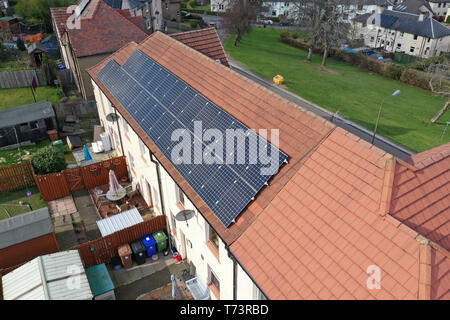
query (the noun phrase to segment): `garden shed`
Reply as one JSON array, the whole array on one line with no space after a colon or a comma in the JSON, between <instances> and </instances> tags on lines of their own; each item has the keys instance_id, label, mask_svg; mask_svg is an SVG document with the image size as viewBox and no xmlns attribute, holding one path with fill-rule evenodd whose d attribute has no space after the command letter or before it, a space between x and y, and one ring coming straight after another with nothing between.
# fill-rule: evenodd
<instances>
[{"instance_id":1,"label":"garden shed","mask_svg":"<svg viewBox=\"0 0 450 320\"><path fill-rule=\"evenodd\" d=\"M16 144L18 138L19 142L30 141L41 141L49 138L47 132L48 130L57 129L57 124L54 110L50 101L46 100L35 103L0 110L0 148L11 145ZM15 130L17 133L17 140L15 134Z\"/></svg>"},{"instance_id":2,"label":"garden shed","mask_svg":"<svg viewBox=\"0 0 450 320\"><path fill-rule=\"evenodd\" d=\"M37 257L16 269L8 273L2 277L2 282L3 296L4 300L91 300L93 296L82 262L81 258L77 250L70 250Z\"/></svg>"}]
</instances>

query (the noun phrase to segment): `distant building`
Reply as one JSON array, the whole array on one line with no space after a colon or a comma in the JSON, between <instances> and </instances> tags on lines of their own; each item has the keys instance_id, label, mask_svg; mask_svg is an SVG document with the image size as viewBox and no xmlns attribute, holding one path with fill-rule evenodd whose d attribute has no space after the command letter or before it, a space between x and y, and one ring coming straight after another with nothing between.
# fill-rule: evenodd
<instances>
[{"instance_id":1,"label":"distant building","mask_svg":"<svg viewBox=\"0 0 450 320\"><path fill-rule=\"evenodd\" d=\"M434 13L436 18L440 21L444 21L445 18L447 14L447 10L450 6L450 0L429 0L429 4Z\"/></svg>"},{"instance_id":2,"label":"distant building","mask_svg":"<svg viewBox=\"0 0 450 320\"><path fill-rule=\"evenodd\" d=\"M222 13L226 11L229 7L232 1L233 0L211 0L211 11L213 12L217 12Z\"/></svg>"},{"instance_id":3,"label":"distant building","mask_svg":"<svg viewBox=\"0 0 450 320\"><path fill-rule=\"evenodd\" d=\"M85 70L101 61L109 55L122 47L131 41L138 42L142 41L147 36L149 32L144 23L142 16L133 16L128 9L124 10L115 10L101 0L84 0L78 7L78 15L80 22L78 27L74 22L72 13L68 13L67 8L51 8L52 21L64 62L65 66L72 71L77 87L82 94L83 98L91 101L94 97L92 86L89 78Z\"/></svg>"},{"instance_id":4,"label":"distant building","mask_svg":"<svg viewBox=\"0 0 450 320\"><path fill-rule=\"evenodd\" d=\"M380 48L389 52L401 52L423 58L430 58L450 51L450 29L446 26L437 21L430 16L429 12L425 12L420 14L414 14L391 10L386 10L380 9L375 15L371 14L361 15L355 19L356 29L353 36L364 40L366 46L373 48Z\"/></svg>"},{"instance_id":5,"label":"distant building","mask_svg":"<svg viewBox=\"0 0 450 320\"><path fill-rule=\"evenodd\" d=\"M165 0L167 1L163 1L162 7L162 11L164 20L167 20L176 22L180 22L181 20L181 13L180 15L181 7L181 0Z\"/></svg>"},{"instance_id":6,"label":"distant building","mask_svg":"<svg viewBox=\"0 0 450 320\"><path fill-rule=\"evenodd\" d=\"M17 19L18 18L5 16L6 17L0 17L0 33L4 33L7 37L11 38L16 35L20 34L19 20Z\"/></svg>"},{"instance_id":7,"label":"distant building","mask_svg":"<svg viewBox=\"0 0 450 320\"><path fill-rule=\"evenodd\" d=\"M0 0L0 17L3 16L7 16L7 10L9 7L8 0Z\"/></svg>"}]
</instances>

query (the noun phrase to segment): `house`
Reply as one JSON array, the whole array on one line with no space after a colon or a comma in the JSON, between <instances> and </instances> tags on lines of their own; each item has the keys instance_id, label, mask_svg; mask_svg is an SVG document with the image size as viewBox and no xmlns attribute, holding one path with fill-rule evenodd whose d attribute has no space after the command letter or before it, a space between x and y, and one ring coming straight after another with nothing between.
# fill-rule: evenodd
<instances>
[{"instance_id":1,"label":"house","mask_svg":"<svg viewBox=\"0 0 450 320\"><path fill-rule=\"evenodd\" d=\"M41 256L34 259L19 267L3 276L1 280L4 300L92 300L93 296L83 265L81 258L77 250L69 250Z\"/></svg>"},{"instance_id":2,"label":"house","mask_svg":"<svg viewBox=\"0 0 450 320\"><path fill-rule=\"evenodd\" d=\"M163 18L166 20L177 22L181 22L181 13L180 15L181 9L181 0L166 0L162 2L162 10Z\"/></svg>"},{"instance_id":3,"label":"house","mask_svg":"<svg viewBox=\"0 0 450 320\"><path fill-rule=\"evenodd\" d=\"M142 41L147 35L142 17L134 17L120 10L113 9L101 0L87 0L80 3L77 10L78 14L79 23L67 12L67 8L51 8L52 23L57 37L61 53L66 67L72 71L76 84L84 99L89 100L93 99L93 92L88 75L85 70L90 67L101 61L106 57L130 41Z\"/></svg>"},{"instance_id":4,"label":"house","mask_svg":"<svg viewBox=\"0 0 450 320\"><path fill-rule=\"evenodd\" d=\"M268 18L275 18L279 16L283 16L284 18L291 19L295 19L298 17L299 9L298 4L294 1L263 1L261 10L263 15Z\"/></svg>"},{"instance_id":5,"label":"house","mask_svg":"<svg viewBox=\"0 0 450 320\"><path fill-rule=\"evenodd\" d=\"M114 142L119 153L126 155L132 179L140 184L142 193L152 203L156 213L167 215L173 242L182 257L195 265L198 277L208 284L212 299L448 299L450 261L447 243L448 225L432 224L433 232L412 216L434 216L436 222L449 220L447 183L439 179L431 186L442 191L431 193L423 173L435 178L437 167L448 176L450 165L450 143L408 160L400 160L268 90L170 36L157 31L139 44L130 43L88 71L92 79L101 122L106 125L106 115L114 111L119 115L117 125L108 125L108 129L125 143ZM230 126L267 129L279 128L279 146L282 156L277 163L278 172L274 173L265 186L255 193L237 178L230 186L232 171L243 172L240 179L254 185L243 177L259 179L259 174L247 175L250 165L205 167L180 162L170 153L173 130L180 124L191 131L196 119L205 119L204 126L223 129ZM404 194L407 180L414 192L428 191L418 207L412 205L416 198ZM176 220L176 215L182 210L193 210L194 214L188 222ZM427 229L427 236L412 228L414 222ZM408 224L400 222L407 214L411 218ZM441 211L430 210L429 201Z\"/></svg>"},{"instance_id":6,"label":"house","mask_svg":"<svg viewBox=\"0 0 450 320\"><path fill-rule=\"evenodd\" d=\"M393 6L392 10L400 11L415 14L419 14L422 12L427 12L427 11L431 14L429 15L435 16L435 13L434 13L429 1L427 0L405 0L401 2L399 2Z\"/></svg>"},{"instance_id":7,"label":"house","mask_svg":"<svg viewBox=\"0 0 450 320\"><path fill-rule=\"evenodd\" d=\"M428 0L430 6L435 15L435 18L439 21L443 22L447 14L447 10L450 6L450 1L448 0Z\"/></svg>"},{"instance_id":8,"label":"house","mask_svg":"<svg viewBox=\"0 0 450 320\"><path fill-rule=\"evenodd\" d=\"M414 14L398 11L380 9L375 15L367 14L355 18L356 29L355 33L357 37L364 39L365 45L372 48L381 48L389 52L401 52L423 58L428 58L437 56L450 51L450 29L446 26L440 23L431 17L427 11L420 14Z\"/></svg>"},{"instance_id":9,"label":"house","mask_svg":"<svg viewBox=\"0 0 450 320\"><path fill-rule=\"evenodd\" d=\"M47 131L52 130L57 128L56 118L51 101L44 100L36 103L0 110L0 147L16 144L18 139L19 142L29 141L30 140L34 142L44 140L49 138ZM29 93L31 96L32 92Z\"/></svg>"},{"instance_id":10,"label":"house","mask_svg":"<svg viewBox=\"0 0 450 320\"><path fill-rule=\"evenodd\" d=\"M58 246L53 226L48 209L47 207L36 210L9 218L10 219L0 220L0 257L0 269L5 268L13 267L35 258L36 256L57 252Z\"/></svg>"},{"instance_id":11,"label":"house","mask_svg":"<svg viewBox=\"0 0 450 320\"><path fill-rule=\"evenodd\" d=\"M232 0L211 0L211 11L213 12L217 12L222 13L226 11L228 9L232 2Z\"/></svg>"},{"instance_id":12,"label":"house","mask_svg":"<svg viewBox=\"0 0 450 320\"><path fill-rule=\"evenodd\" d=\"M0 33L4 34L8 37L11 38L16 35L20 34L19 22L18 18L5 16L6 17L0 17Z\"/></svg>"}]
</instances>

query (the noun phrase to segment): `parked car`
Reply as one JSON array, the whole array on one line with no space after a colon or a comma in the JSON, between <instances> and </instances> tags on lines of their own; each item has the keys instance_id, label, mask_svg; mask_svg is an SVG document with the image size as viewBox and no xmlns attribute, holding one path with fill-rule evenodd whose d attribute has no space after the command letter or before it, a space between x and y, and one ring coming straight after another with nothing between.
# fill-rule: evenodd
<instances>
[{"instance_id":1,"label":"parked car","mask_svg":"<svg viewBox=\"0 0 450 320\"><path fill-rule=\"evenodd\" d=\"M291 24L292 23L286 20L282 20L281 22L280 20L280 25L283 26L290 26Z\"/></svg>"},{"instance_id":2,"label":"parked car","mask_svg":"<svg viewBox=\"0 0 450 320\"><path fill-rule=\"evenodd\" d=\"M208 23L207 24L208 27L213 27L217 29L217 24L213 22L210 22Z\"/></svg>"},{"instance_id":3,"label":"parked car","mask_svg":"<svg viewBox=\"0 0 450 320\"><path fill-rule=\"evenodd\" d=\"M269 25L273 25L273 21L269 19L263 19L265 20L260 20L260 23Z\"/></svg>"}]
</instances>

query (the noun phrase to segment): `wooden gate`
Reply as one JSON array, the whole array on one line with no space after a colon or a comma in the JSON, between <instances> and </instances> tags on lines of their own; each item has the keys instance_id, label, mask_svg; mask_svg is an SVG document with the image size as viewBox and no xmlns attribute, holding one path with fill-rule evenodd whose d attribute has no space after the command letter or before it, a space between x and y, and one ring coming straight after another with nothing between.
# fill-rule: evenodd
<instances>
[{"instance_id":1,"label":"wooden gate","mask_svg":"<svg viewBox=\"0 0 450 320\"><path fill-rule=\"evenodd\" d=\"M71 193L79 190L84 189L84 184L83 179L80 168L76 167L74 168L67 169L63 171L67 182L68 187Z\"/></svg>"}]
</instances>

